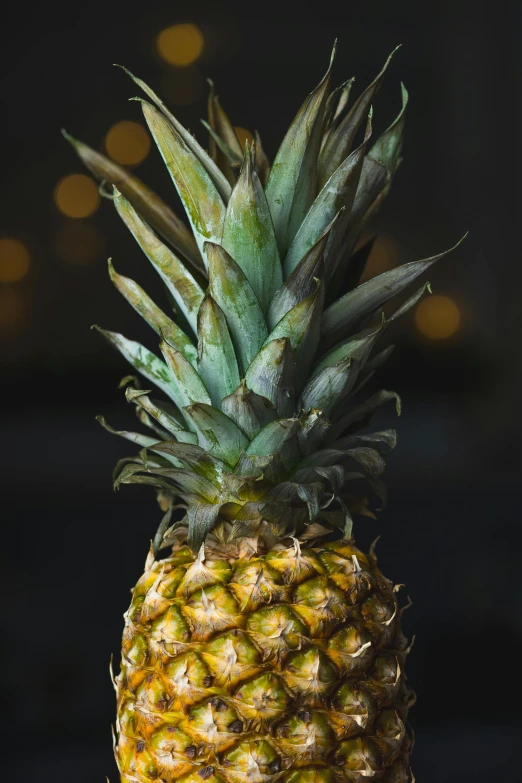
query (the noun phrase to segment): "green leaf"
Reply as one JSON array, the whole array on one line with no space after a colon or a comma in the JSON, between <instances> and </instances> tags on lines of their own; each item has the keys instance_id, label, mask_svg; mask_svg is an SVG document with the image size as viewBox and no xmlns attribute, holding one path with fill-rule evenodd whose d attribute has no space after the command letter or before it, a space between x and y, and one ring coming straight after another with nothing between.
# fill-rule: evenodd
<instances>
[{"instance_id":1,"label":"green leaf","mask_svg":"<svg viewBox=\"0 0 522 783\"><path fill-rule=\"evenodd\" d=\"M174 379L167 365L146 348L137 342L129 340L121 334L102 329L95 325L94 328L104 336L110 344L114 346L134 368L162 390L165 394L177 404L178 395ZM191 367L187 359L183 360Z\"/></svg>"},{"instance_id":2,"label":"green leaf","mask_svg":"<svg viewBox=\"0 0 522 783\"><path fill-rule=\"evenodd\" d=\"M198 371L209 392L212 403L216 408L220 408L222 399L233 391L240 382L240 378L236 356L225 317L223 311L210 295L207 295L201 305L198 317Z\"/></svg>"},{"instance_id":3,"label":"green leaf","mask_svg":"<svg viewBox=\"0 0 522 783\"><path fill-rule=\"evenodd\" d=\"M225 462L233 468L238 461L241 451L245 449L249 442L247 437L229 417L219 410L210 405L202 404L196 404L187 407L184 411L188 419L192 422L193 428L198 436L199 445L212 455Z\"/></svg>"},{"instance_id":4,"label":"green leaf","mask_svg":"<svg viewBox=\"0 0 522 783\"><path fill-rule=\"evenodd\" d=\"M253 156L247 144L245 148L245 155L242 169L227 206L223 230L222 245L243 271L253 290L263 311L266 312L275 293L282 283L282 270L272 221L265 195L257 173L254 168Z\"/></svg>"},{"instance_id":5,"label":"green leaf","mask_svg":"<svg viewBox=\"0 0 522 783\"><path fill-rule=\"evenodd\" d=\"M209 147L210 155L231 184L236 183L230 155L241 165L242 157L242 150L234 128L215 93L213 80L207 79L210 86L210 90L208 98L208 125L211 136ZM228 152L224 151L223 145L225 146Z\"/></svg>"},{"instance_id":6,"label":"green leaf","mask_svg":"<svg viewBox=\"0 0 522 783\"><path fill-rule=\"evenodd\" d=\"M244 379L233 393L223 399L221 407L224 413L237 424L250 440L267 424L277 418L277 413L274 406L267 398L256 393L248 387Z\"/></svg>"},{"instance_id":7,"label":"green leaf","mask_svg":"<svg viewBox=\"0 0 522 783\"><path fill-rule=\"evenodd\" d=\"M186 226L165 203L140 180L120 166L96 151L62 131L63 135L72 146L87 168L98 180L109 183L120 191L152 228L156 231L199 271L204 272L204 264L193 236Z\"/></svg>"},{"instance_id":8,"label":"green leaf","mask_svg":"<svg viewBox=\"0 0 522 783\"><path fill-rule=\"evenodd\" d=\"M396 432L393 428L381 431L365 434L360 434L348 436L332 442L332 448L349 449L361 446L370 446L375 448L381 453L387 453L395 448L397 439Z\"/></svg>"},{"instance_id":9,"label":"green leaf","mask_svg":"<svg viewBox=\"0 0 522 783\"><path fill-rule=\"evenodd\" d=\"M315 243L304 255L283 285L274 296L267 315L268 324L272 329L289 310L304 299L313 294L316 287L315 278L321 279L322 271L324 267L323 262L325 251L338 223L341 213L338 214Z\"/></svg>"},{"instance_id":10,"label":"green leaf","mask_svg":"<svg viewBox=\"0 0 522 783\"><path fill-rule=\"evenodd\" d=\"M140 79L136 77L126 68L120 66L143 91L159 109L181 138L188 149L192 152L219 192L225 203L230 194L230 186L226 179L215 163L194 137L176 118L147 84Z\"/></svg>"},{"instance_id":11,"label":"green leaf","mask_svg":"<svg viewBox=\"0 0 522 783\"><path fill-rule=\"evenodd\" d=\"M381 83L388 66L393 56L399 47L397 47L388 58L382 70L371 84L367 87L354 104L349 112L330 135L320 154L318 167L320 187L326 182L350 152L355 136L364 118L368 113L374 97Z\"/></svg>"},{"instance_id":12,"label":"green leaf","mask_svg":"<svg viewBox=\"0 0 522 783\"><path fill-rule=\"evenodd\" d=\"M310 366L313 361L320 334L320 314L322 310L324 295L324 288L316 278L317 283L315 292L311 295L297 304L279 321L265 341L265 345L278 338L288 338L294 350L297 370L296 379L296 385L299 389L306 379Z\"/></svg>"},{"instance_id":13,"label":"green leaf","mask_svg":"<svg viewBox=\"0 0 522 783\"><path fill-rule=\"evenodd\" d=\"M137 432L116 430L108 425L104 417L100 415L95 417L97 422L108 432L119 436L142 447L152 447L159 442L158 441L157 437L151 437Z\"/></svg>"},{"instance_id":14,"label":"green leaf","mask_svg":"<svg viewBox=\"0 0 522 783\"><path fill-rule=\"evenodd\" d=\"M329 345L340 339L365 316L371 313L406 287L434 263L459 246L465 237L463 237L453 248L431 257L422 260L411 262L385 272L361 285L344 296L324 311L321 330L324 342Z\"/></svg>"},{"instance_id":15,"label":"green leaf","mask_svg":"<svg viewBox=\"0 0 522 783\"><path fill-rule=\"evenodd\" d=\"M190 548L195 551L199 548L204 541L208 533L212 530L218 519L222 504L210 504L196 503L188 505L187 512L188 532L187 543Z\"/></svg>"},{"instance_id":16,"label":"green leaf","mask_svg":"<svg viewBox=\"0 0 522 783\"><path fill-rule=\"evenodd\" d=\"M397 117L384 133L378 139L369 152L369 157L374 160L386 166L391 173L395 173L397 168L402 147L405 118L405 112L408 101L408 93L404 85L405 84L401 84L402 107Z\"/></svg>"},{"instance_id":17,"label":"green leaf","mask_svg":"<svg viewBox=\"0 0 522 783\"><path fill-rule=\"evenodd\" d=\"M162 426L168 432L175 436L177 440L190 443L197 443L196 434L185 431L179 421L165 410L161 403L154 403L148 396L148 392L130 387L127 387L125 394L127 401L133 403L144 411Z\"/></svg>"},{"instance_id":18,"label":"green leaf","mask_svg":"<svg viewBox=\"0 0 522 783\"><path fill-rule=\"evenodd\" d=\"M318 240L332 222L341 209L345 209L341 225L343 230L344 226L349 219L357 190L366 149L371 133L371 113L370 111L365 137L362 144L347 157L339 166L325 184L319 193L303 221L296 235L285 259L284 266L285 276L289 275L304 255Z\"/></svg>"},{"instance_id":19,"label":"green leaf","mask_svg":"<svg viewBox=\"0 0 522 783\"><path fill-rule=\"evenodd\" d=\"M225 464L211 455L198 445L174 442L170 441L157 445L158 452L167 454L181 461L193 471L219 486L222 480L223 473L226 469Z\"/></svg>"},{"instance_id":20,"label":"green leaf","mask_svg":"<svg viewBox=\"0 0 522 783\"><path fill-rule=\"evenodd\" d=\"M269 207L273 220L279 251L283 257L291 243L316 194L317 172L317 160L320 144L332 64L335 51L334 47L328 71L318 86L306 99L291 125L279 149L272 167L266 188L266 194Z\"/></svg>"},{"instance_id":21,"label":"green leaf","mask_svg":"<svg viewBox=\"0 0 522 783\"><path fill-rule=\"evenodd\" d=\"M292 414L294 406L295 362L294 354L289 339L285 338L278 338L267 343L254 358L247 370L245 378L247 386L259 395L268 399L274 406L279 416L288 417Z\"/></svg>"},{"instance_id":22,"label":"green leaf","mask_svg":"<svg viewBox=\"0 0 522 783\"><path fill-rule=\"evenodd\" d=\"M311 374L312 378L325 368L333 366L339 362L348 358L358 362L359 367L366 361L377 339L384 329L384 323L378 326L369 328L362 331L353 337L346 340L339 344L322 356L314 367Z\"/></svg>"},{"instance_id":23,"label":"green leaf","mask_svg":"<svg viewBox=\"0 0 522 783\"><path fill-rule=\"evenodd\" d=\"M302 392L300 404L304 410L317 409L321 410L326 416L330 416L336 406L345 394L352 388L355 381L354 374L354 367L351 358L347 358L332 366L327 366L312 378Z\"/></svg>"},{"instance_id":24,"label":"green leaf","mask_svg":"<svg viewBox=\"0 0 522 783\"><path fill-rule=\"evenodd\" d=\"M202 124L208 132L215 144L229 164L231 175L227 176L227 180L231 183L232 187L235 183L235 177L233 173L234 168L238 168L241 166L243 159L243 151L238 155L219 135L206 120L201 120ZM220 166L221 170L225 173L225 167Z\"/></svg>"},{"instance_id":25,"label":"green leaf","mask_svg":"<svg viewBox=\"0 0 522 783\"><path fill-rule=\"evenodd\" d=\"M141 287L132 279L119 275L114 269L111 258L108 262L110 277L115 286L131 305L157 333L178 350L194 365L197 358L197 350L188 336L155 304Z\"/></svg>"},{"instance_id":26,"label":"green leaf","mask_svg":"<svg viewBox=\"0 0 522 783\"><path fill-rule=\"evenodd\" d=\"M197 329L197 313L204 296L204 292L192 275L174 253L163 244L149 227L138 215L132 206L121 194L117 193L113 199L118 213L159 275L195 333Z\"/></svg>"},{"instance_id":27,"label":"green leaf","mask_svg":"<svg viewBox=\"0 0 522 783\"><path fill-rule=\"evenodd\" d=\"M351 425L356 424L365 419L374 412L376 408L390 400L395 400L397 416L401 414L401 400L398 394L392 391L385 390L381 390L363 403L357 406L351 406L349 410L338 418L335 423L335 430L339 435Z\"/></svg>"},{"instance_id":28,"label":"green leaf","mask_svg":"<svg viewBox=\"0 0 522 783\"><path fill-rule=\"evenodd\" d=\"M203 246L208 241L219 241L225 212L224 202L208 173L174 126L161 113L148 103L142 102L143 114L163 158L189 218L199 248L205 261Z\"/></svg>"},{"instance_id":29,"label":"green leaf","mask_svg":"<svg viewBox=\"0 0 522 783\"><path fill-rule=\"evenodd\" d=\"M295 419L280 419L272 422L265 426L251 442L246 449L246 454L251 455L263 455L278 454L289 439L296 435L300 425L299 420Z\"/></svg>"},{"instance_id":30,"label":"green leaf","mask_svg":"<svg viewBox=\"0 0 522 783\"><path fill-rule=\"evenodd\" d=\"M199 402L210 404L211 402L210 396L203 382L198 373L190 363L185 359L181 353L170 346L165 341L161 341L160 347L172 375L175 381L177 394L177 402L178 406L184 415L190 429L193 429L191 420L185 415L184 409L188 406Z\"/></svg>"},{"instance_id":31,"label":"green leaf","mask_svg":"<svg viewBox=\"0 0 522 783\"><path fill-rule=\"evenodd\" d=\"M203 476L196 473L192 470L161 468L150 468L149 473L171 481L170 490L175 492L187 500L202 499L213 503L217 501L219 497L219 488L212 482Z\"/></svg>"},{"instance_id":32,"label":"green leaf","mask_svg":"<svg viewBox=\"0 0 522 783\"><path fill-rule=\"evenodd\" d=\"M258 301L251 287L242 270L223 248L215 244L207 243L206 250L209 266L209 280L211 294L226 315L228 324L240 364L240 370L244 372L265 341L268 333L264 316Z\"/></svg>"}]
</instances>

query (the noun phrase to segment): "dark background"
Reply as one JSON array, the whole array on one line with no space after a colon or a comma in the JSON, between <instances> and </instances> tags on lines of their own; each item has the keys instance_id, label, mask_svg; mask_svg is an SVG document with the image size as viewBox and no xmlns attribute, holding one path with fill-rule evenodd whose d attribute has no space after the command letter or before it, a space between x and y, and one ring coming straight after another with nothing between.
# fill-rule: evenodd
<instances>
[{"instance_id":1,"label":"dark background","mask_svg":"<svg viewBox=\"0 0 522 783\"><path fill-rule=\"evenodd\" d=\"M333 38L340 37L335 82L356 74L357 92L375 76L392 47L403 43L374 106L377 129L383 129L398 110L400 79L410 90L404 163L376 226L393 238L401 262L433 254L453 244L468 228L471 233L464 245L429 274L435 291L452 295L463 313L462 329L448 342L422 339L409 316L393 329L398 348L379 378L383 386L401 391L405 411L398 422L399 444L388 464L389 506L377 521L358 521L356 533L364 545L381 533L378 551L387 576L406 584L414 606L405 616L407 632L417 634L408 669L419 699L412 718L418 741L412 766L420 783L518 782L521 722L516 660L522 655L521 531L518 493L521 383L519 356L520 252L514 229L520 220L519 173L520 27L517 4L466 0L319 3L314 9L300 3L158 2L133 8L128 4L94 0L85 5L11 5L0 51L3 116L0 125L3 182L0 234L23 240L31 255L30 273L14 286L21 312L15 325L3 324L0 336L2 381L2 587L3 755L12 769L8 780L88 783L118 777L112 760L110 730L114 704L107 668L111 651L117 658L124 610L161 514L147 488L129 487L114 496L109 479L114 462L133 448L101 431L93 417L102 411L115 427L133 423L117 384L127 368L89 327L92 322L155 343L107 279L105 257L112 255L119 270L146 282L153 278L108 201L87 222L103 237L98 258L86 265L67 264L56 252L56 237L73 222L56 211L52 193L60 177L83 169L59 134L61 125L98 149L110 124L120 119L141 119L138 105L126 102L137 90L112 63L121 61L161 91L185 76L165 69L153 54L155 36L166 26L186 20L200 25L207 45L196 69L214 79L234 123L260 131L270 157L305 95L323 75ZM174 204L173 189L154 150L136 172ZM205 139L198 119L204 113L204 95L193 105L173 107L181 121ZM387 427L395 424L391 405L379 418Z\"/></svg>"}]
</instances>

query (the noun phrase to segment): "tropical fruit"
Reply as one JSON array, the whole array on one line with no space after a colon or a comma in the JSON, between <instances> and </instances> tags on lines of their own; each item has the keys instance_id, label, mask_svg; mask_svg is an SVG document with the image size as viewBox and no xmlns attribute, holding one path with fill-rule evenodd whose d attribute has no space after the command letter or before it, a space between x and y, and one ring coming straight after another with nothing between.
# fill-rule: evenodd
<instances>
[{"instance_id":1,"label":"tropical fruit","mask_svg":"<svg viewBox=\"0 0 522 783\"><path fill-rule=\"evenodd\" d=\"M374 553L364 554L353 543L353 518L373 515L366 490L384 501L383 456L395 445L395 431L368 428L373 411L391 399L401 412L397 394L384 390L366 394L367 384L392 350L377 345L391 323L419 300L427 283L384 318L382 308L444 254L409 263L360 283L373 241L359 242L388 192L400 160L407 93L396 120L373 141L371 106L387 66L351 105L351 80L331 91L331 64L324 78L303 103L270 167L259 138L243 147L212 88L209 100L210 153L206 152L143 82L132 77L149 98L142 105L144 116L187 213L189 226L134 176L77 140L68 138L93 174L114 186L114 205L164 284L167 302L161 310L137 283L108 267L113 283L160 337L160 355L116 332L100 331L161 396L157 399L134 375L124 379L126 397L151 434L109 429L141 447L139 454L119 461L114 484L140 483L155 487L164 516L125 617L121 669L115 680L118 708L114 749L122 781L241 783L358 783L370 778L396 783L410 781L409 758L412 741L405 722L413 698L403 673L408 644L401 632L397 589L378 570Z\"/></svg>"}]
</instances>

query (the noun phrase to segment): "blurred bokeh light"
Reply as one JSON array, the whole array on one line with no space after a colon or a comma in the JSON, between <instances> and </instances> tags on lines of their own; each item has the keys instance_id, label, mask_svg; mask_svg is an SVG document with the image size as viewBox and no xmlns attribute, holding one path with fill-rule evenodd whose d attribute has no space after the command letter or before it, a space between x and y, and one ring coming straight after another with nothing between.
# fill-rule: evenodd
<instances>
[{"instance_id":1,"label":"blurred bokeh light","mask_svg":"<svg viewBox=\"0 0 522 783\"><path fill-rule=\"evenodd\" d=\"M0 335L4 338L10 339L15 336L25 321L28 310L24 294L17 288L10 286L2 286L0 289Z\"/></svg>"},{"instance_id":2,"label":"blurred bokeh light","mask_svg":"<svg viewBox=\"0 0 522 783\"><path fill-rule=\"evenodd\" d=\"M454 336L458 331L460 327L462 318L460 309L455 300L446 295L437 294L433 294L422 299L415 310L415 323L417 328L422 335L431 340L443 340Z\"/></svg>"},{"instance_id":3,"label":"blurred bokeh light","mask_svg":"<svg viewBox=\"0 0 522 783\"><path fill-rule=\"evenodd\" d=\"M175 24L161 31L157 38L157 50L160 56L166 63L179 67L185 67L195 62L199 57L203 51L204 39L201 30L194 24Z\"/></svg>"},{"instance_id":4,"label":"blurred bokeh light","mask_svg":"<svg viewBox=\"0 0 522 783\"><path fill-rule=\"evenodd\" d=\"M70 221L60 227L55 240L55 248L58 255L62 260L74 265L83 266L102 259L105 251L105 240L95 227L82 221Z\"/></svg>"},{"instance_id":5,"label":"blurred bokeh light","mask_svg":"<svg viewBox=\"0 0 522 783\"><path fill-rule=\"evenodd\" d=\"M84 174L73 173L62 178L56 187L54 195L56 206L62 213L68 217L77 218L84 218L90 216L98 209L101 199L97 184L92 178Z\"/></svg>"},{"instance_id":6,"label":"blurred bokeh light","mask_svg":"<svg viewBox=\"0 0 522 783\"><path fill-rule=\"evenodd\" d=\"M5 237L0 239L0 283L12 283L17 282L23 278L28 272L30 265L30 256L25 246L18 240L13 238Z\"/></svg>"},{"instance_id":7,"label":"blurred bokeh light","mask_svg":"<svg viewBox=\"0 0 522 783\"><path fill-rule=\"evenodd\" d=\"M144 127L140 124L133 121L124 120L114 124L109 130L105 139L105 148L110 157L118 163L127 166L135 166L142 162L148 155L150 151L150 138Z\"/></svg>"}]
</instances>

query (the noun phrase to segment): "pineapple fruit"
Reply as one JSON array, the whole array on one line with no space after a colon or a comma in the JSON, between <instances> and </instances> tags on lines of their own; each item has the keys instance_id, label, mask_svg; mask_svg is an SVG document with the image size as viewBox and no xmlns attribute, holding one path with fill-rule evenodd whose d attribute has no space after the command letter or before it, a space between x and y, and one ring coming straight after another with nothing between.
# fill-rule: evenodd
<instances>
[{"instance_id":1,"label":"pineapple fruit","mask_svg":"<svg viewBox=\"0 0 522 783\"><path fill-rule=\"evenodd\" d=\"M368 423L377 406L399 397L386 389L366 398L364 386L391 351L374 349L390 323L419 301L426 283L386 319L380 309L444 254L403 265L359 284L372 242L360 245L360 237L386 196L400 161L407 93L396 121L376 140L372 139L372 103L387 66L351 105L351 80L331 91L331 64L324 78L304 102L286 134L271 169L259 138L243 147L212 88L209 100L210 153L206 152L144 82L129 74L146 94L142 112L188 215L191 230L135 176L75 139L67 137L90 171L113 186L114 206L163 281L176 321L159 308L137 283L108 267L114 285L159 335L161 357L118 333L99 330L162 397L156 400L134 375L124 379L126 397L152 434L111 430L142 447L138 455L119 462L113 483L144 483L155 487L164 516L125 617L121 670L115 681L118 708L114 747L121 781L199 783L361 783L367 779L399 783L412 780L409 765L412 739L405 722L413 697L403 672L409 645L401 632L397 588L380 573L373 550L367 555L354 546L352 516L372 514L360 486L365 484L384 501L383 455L395 445L394 430L368 431Z\"/></svg>"}]
</instances>

